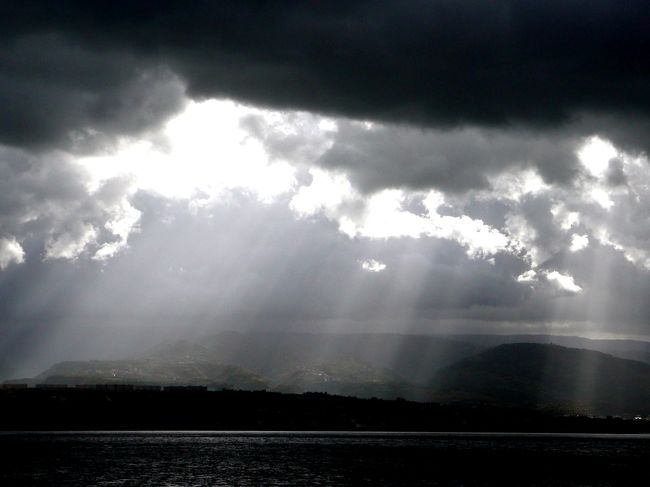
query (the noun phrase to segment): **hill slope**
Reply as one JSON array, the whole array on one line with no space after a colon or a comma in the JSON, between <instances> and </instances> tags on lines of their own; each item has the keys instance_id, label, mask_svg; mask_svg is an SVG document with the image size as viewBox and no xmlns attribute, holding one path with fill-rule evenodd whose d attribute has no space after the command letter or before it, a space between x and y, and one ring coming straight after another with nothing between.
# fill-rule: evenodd
<instances>
[{"instance_id":1,"label":"hill slope","mask_svg":"<svg viewBox=\"0 0 650 487\"><path fill-rule=\"evenodd\" d=\"M35 378L35 382L66 383L93 383L120 382L166 384L191 384L224 385L240 389L266 389L287 392L324 392L362 397L403 398L427 400L431 393L423 386L430 381L436 371L476 352L476 347L442 337L386 334L372 334L246 333L224 332L201 338L201 342L179 341L158 346L144 356L129 360L63 362L56 364Z\"/></svg>"},{"instance_id":2,"label":"hill slope","mask_svg":"<svg viewBox=\"0 0 650 487\"><path fill-rule=\"evenodd\" d=\"M123 383L134 384L187 385L198 384L224 388L231 388L255 390L268 388L268 384L261 378L236 366L218 364L201 360L159 360L151 358L133 360L61 362L48 369L35 378L35 382L46 383L71 384Z\"/></svg>"},{"instance_id":3,"label":"hill slope","mask_svg":"<svg viewBox=\"0 0 650 487\"><path fill-rule=\"evenodd\" d=\"M264 333L250 334L227 332L204 337L200 342L178 341L160 346L143 356L128 360L60 362L36 377L35 382L66 383L108 383L195 384L253 390L265 389L286 392L323 392L361 397L404 398L417 400L456 401L478 401L508 406L553 408L567 411L603 415L633 415L650 413L650 365L589 350L535 343L509 343L490 348L485 346L496 340L520 340L522 336L500 337L468 337L474 344L437 336L374 334L350 334ZM646 344L615 342L616 347L622 345L642 351ZM532 337L547 340L556 337Z\"/></svg>"},{"instance_id":4,"label":"hill slope","mask_svg":"<svg viewBox=\"0 0 650 487\"><path fill-rule=\"evenodd\" d=\"M477 352L479 348L471 344L439 336L382 334L252 333L222 332L202 339L200 353L214 361L235 365L275 380L284 380L288 374L323 364L349 364L353 362L364 366L358 371L361 376L366 376L368 367L386 372L414 383L428 383L438 369L456 362ZM158 353L169 354L175 348L175 344Z\"/></svg>"},{"instance_id":5,"label":"hill slope","mask_svg":"<svg viewBox=\"0 0 650 487\"><path fill-rule=\"evenodd\" d=\"M650 410L650 365L636 361L617 358L600 352L544 344L518 343L498 346L463 360L438 372L431 384L436 390L435 397L440 400L482 401L506 406L556 408L570 411L602 415L611 414L648 414Z\"/></svg>"},{"instance_id":6,"label":"hill slope","mask_svg":"<svg viewBox=\"0 0 650 487\"><path fill-rule=\"evenodd\" d=\"M645 362L650 364L650 342L638 340L614 339L591 339L583 337L573 336L547 335L533 334L495 335L463 334L461 335L446 335L447 338L472 345L480 349L486 349L504 344L521 343L532 343L560 345L564 347L584 349L599 351L616 357Z\"/></svg>"}]
</instances>

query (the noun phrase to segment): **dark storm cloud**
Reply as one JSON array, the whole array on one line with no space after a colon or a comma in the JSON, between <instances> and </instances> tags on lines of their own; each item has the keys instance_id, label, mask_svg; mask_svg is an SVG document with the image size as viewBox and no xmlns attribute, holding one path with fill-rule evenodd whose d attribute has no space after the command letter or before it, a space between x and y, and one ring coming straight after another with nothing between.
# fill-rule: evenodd
<instances>
[{"instance_id":1,"label":"dark storm cloud","mask_svg":"<svg viewBox=\"0 0 650 487\"><path fill-rule=\"evenodd\" d=\"M184 89L177 77L164 68L150 64L142 64L129 53L91 49L78 42L63 39L60 34L47 33L5 41L0 49L0 138L5 144L34 149L58 147L80 151L94 150L111 141L112 136L132 136L157 126L171 115L181 109L184 103Z\"/></svg>"},{"instance_id":2,"label":"dark storm cloud","mask_svg":"<svg viewBox=\"0 0 650 487\"><path fill-rule=\"evenodd\" d=\"M644 132L650 110L649 64L646 57L650 47L650 5L647 1L593 0L482 0L307 2L235 2L81 2L5 2L0 11L1 75L0 141L23 146L58 143L72 130L102 130L123 133L148 125L154 118L129 115L129 109L163 117L176 107L174 103L148 111L149 104L141 101L138 79L162 65L184 80L192 97L231 97L262 105L316 111L353 117L440 127L477 126L508 128L519 125L545 129L570 122L580 131L608 132L638 148L648 148ZM114 111L123 101L123 94L135 91L135 100ZM621 119L639 130L620 131Z\"/></svg>"}]
</instances>

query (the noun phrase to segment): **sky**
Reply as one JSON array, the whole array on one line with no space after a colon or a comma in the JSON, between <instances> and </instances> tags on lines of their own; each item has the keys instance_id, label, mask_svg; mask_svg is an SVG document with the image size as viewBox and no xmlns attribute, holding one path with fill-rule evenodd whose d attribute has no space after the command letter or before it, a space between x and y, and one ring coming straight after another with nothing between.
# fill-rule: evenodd
<instances>
[{"instance_id":1,"label":"sky","mask_svg":"<svg viewBox=\"0 0 650 487\"><path fill-rule=\"evenodd\" d=\"M239 2L118 1L2 2L0 14L0 350L19 350L23 358L93 329L106 339L118 328L154 335L163 329L208 331L219 329L329 331L531 333L650 337L650 82L650 3L640 0L550 0L322 1ZM99 350L80 339L75 349Z\"/></svg>"}]
</instances>

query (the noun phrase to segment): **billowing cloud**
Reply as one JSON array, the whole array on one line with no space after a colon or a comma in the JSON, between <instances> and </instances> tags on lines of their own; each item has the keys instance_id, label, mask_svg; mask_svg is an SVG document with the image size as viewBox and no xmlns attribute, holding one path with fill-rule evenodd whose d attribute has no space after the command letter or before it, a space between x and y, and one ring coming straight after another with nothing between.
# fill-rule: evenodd
<instances>
[{"instance_id":1,"label":"billowing cloud","mask_svg":"<svg viewBox=\"0 0 650 487\"><path fill-rule=\"evenodd\" d=\"M0 271L12 263L22 263L24 260L24 251L20 244L13 238L0 238Z\"/></svg>"},{"instance_id":2,"label":"billowing cloud","mask_svg":"<svg viewBox=\"0 0 650 487\"><path fill-rule=\"evenodd\" d=\"M361 261L361 266L365 271L376 273L384 271L386 268L386 264L383 263L374 259L368 259Z\"/></svg>"},{"instance_id":3,"label":"billowing cloud","mask_svg":"<svg viewBox=\"0 0 650 487\"><path fill-rule=\"evenodd\" d=\"M546 274L547 279L551 281L557 285L560 289L572 293L577 293L583 289L575 283L573 277L569 275L561 273L557 271L552 271Z\"/></svg>"},{"instance_id":4,"label":"billowing cloud","mask_svg":"<svg viewBox=\"0 0 650 487\"><path fill-rule=\"evenodd\" d=\"M0 119L0 143L40 151L55 148L73 149L79 152L87 152L101 149L107 144L113 143L116 137L133 137L159 125L182 108L185 102L183 82L166 68L150 63L143 64L133 54L115 49L92 48L79 39L69 39L48 29L37 33L11 38L4 37L0 46L0 104L4 107Z\"/></svg>"},{"instance_id":5,"label":"billowing cloud","mask_svg":"<svg viewBox=\"0 0 650 487\"><path fill-rule=\"evenodd\" d=\"M118 177L109 178L96 188L91 187L91 174L68 155L61 153L50 153L34 157L21 151L0 147L0 238L2 242L2 268L11 262L21 263L24 259L23 242L40 242L43 259L76 259L82 254L101 259L126 247L129 235L137 226L140 214L129 202L131 193L129 180Z\"/></svg>"},{"instance_id":6,"label":"billowing cloud","mask_svg":"<svg viewBox=\"0 0 650 487\"><path fill-rule=\"evenodd\" d=\"M149 259L132 247L135 240L149 244L168 238L154 228L175 227L177 218L194 221L192 233L204 235L217 217L220 235L263 227L267 236L282 232L278 249L289 249L298 232L315 231L319 238L336 243L332 259L345 264L333 281L353 280L364 289L357 303L340 304L335 319L380 319L379 309L369 295L374 286L401 283L395 308L412 320L453 320L546 322L557 320L576 322L595 319L579 307L601 291L601 285L588 275L598 254L613 252L621 258L608 261L631 264L646 273L648 249L643 232L627 214L642 215L650 176L645 160L619 150L602 139L574 139L562 149L570 158L574 174L569 182L545 178L533 155L545 153L550 144L530 139L489 138L478 132L441 133L375 123L366 125L303 113L269 111L228 102L191 103L183 114L136 141L125 141L98 155L79 157L60 151L35 156L6 148L3 153L6 188L2 227L4 240L32 250L16 253L7 264L34 261L73 261L86 268L99 260L105 273L125 256ZM457 187L434 183L406 184L391 189L390 177L374 191L359 183L358 173L374 170L369 160L367 168L327 164L326 157L344 139L351 151L359 139L347 137L350 126L354 133L375 134L359 143L359 149L380 155L383 139L389 139L396 155L420 143L422 158L428 151L452 155L476 137L494 164L487 164L481 177L485 183L459 191ZM323 257L312 253L289 257L267 247L262 260L246 263L237 252L260 253L234 236L231 248L221 257L225 263L240 262L238 279L215 268L215 277L242 282L230 291L227 309L246 308L253 292L260 311L270 306L291 322L294 305L308 314L307 308L288 297L282 312L277 310L276 291L263 290L245 275L268 268L269 275L285 273L270 262L280 259L292 268L315 265ZM151 307L144 302L132 304L134 314L152 312L172 289L162 286ZM181 261L173 278L195 275L197 263ZM189 239L181 239L173 251L186 256L198 252ZM353 272L372 271L382 278L371 285ZM615 165L626 183L611 185L610 166ZM633 318L614 306L610 315L625 322ZM561 312L548 303L557 300L572 300ZM208 314L223 316L216 305L201 304ZM460 283L454 288L440 288L440 282L450 282L451 274ZM336 302L339 286L322 291ZM433 241L438 250L425 257L426 252L406 249L427 249ZM89 299L85 313L102 304L96 299ZM599 191L612 203L606 206L593 194ZM194 305L200 306L185 290L177 291ZM480 150L470 150L467 159L480 158ZM291 282L280 280L277 286L293 289ZM263 218L265 205L275 209ZM151 218L159 219L163 227L152 224Z\"/></svg>"},{"instance_id":7,"label":"billowing cloud","mask_svg":"<svg viewBox=\"0 0 650 487\"><path fill-rule=\"evenodd\" d=\"M358 186L367 191L374 191L388 187L437 188L447 191L457 192L490 187L490 177L508 171L517 171L529 167L535 168L545 181L551 183L565 183L571 181L579 171L575 152L581 142L573 137L546 137L530 134L471 129L467 128L447 131L435 131L403 127L399 129L381 125L368 126L358 123L344 123L339 126L338 132L330 149L323 154L318 162L324 167L347 171Z\"/></svg>"},{"instance_id":8,"label":"billowing cloud","mask_svg":"<svg viewBox=\"0 0 650 487\"><path fill-rule=\"evenodd\" d=\"M570 251L575 252L581 250L585 248L589 245L589 239L587 235L572 234L571 239L571 243L569 249Z\"/></svg>"},{"instance_id":9,"label":"billowing cloud","mask_svg":"<svg viewBox=\"0 0 650 487\"><path fill-rule=\"evenodd\" d=\"M229 97L260 105L312 111L355 118L399 122L438 127L486 126L508 129L519 126L554 132L562 124L582 134L600 133L623 147L647 148L649 94L646 55L650 42L646 27L650 19L650 6L643 0L546 1L510 0L496 3L490 0L424 2L419 0L375 3L363 0L336 4L293 2L271 5L239 1L183 5L167 1L149 5L117 2L109 4L71 0L50 5L32 1L4 5L0 11L3 110L0 120L0 142L28 147L60 143L76 134L87 135L99 130L120 135L144 129L179 108L179 90L168 80L178 77L192 98Z\"/></svg>"}]
</instances>

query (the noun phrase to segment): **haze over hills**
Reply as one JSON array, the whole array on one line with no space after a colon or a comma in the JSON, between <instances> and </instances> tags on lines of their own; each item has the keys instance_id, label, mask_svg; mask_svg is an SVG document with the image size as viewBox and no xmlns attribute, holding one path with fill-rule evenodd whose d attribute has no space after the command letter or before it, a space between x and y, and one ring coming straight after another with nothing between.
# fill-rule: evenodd
<instances>
[{"instance_id":1,"label":"haze over hills","mask_svg":"<svg viewBox=\"0 0 650 487\"><path fill-rule=\"evenodd\" d=\"M497 335L464 334L462 335L448 335L449 338L467 343L483 349L509 343L538 343L553 344L571 348L578 348L599 351L618 357L650 363L650 342L638 340L620 339L593 339L575 336L566 336L531 334Z\"/></svg>"},{"instance_id":2,"label":"haze over hills","mask_svg":"<svg viewBox=\"0 0 650 487\"><path fill-rule=\"evenodd\" d=\"M107 361L85 361L61 362L48 369L34 379L36 383L57 384L83 384L116 383L164 385L205 385L217 388L232 388L250 390L266 389L269 384L258 376L237 366L220 364L205 360L197 359L176 360L163 358L148 357L143 359Z\"/></svg>"},{"instance_id":3,"label":"haze over hills","mask_svg":"<svg viewBox=\"0 0 650 487\"><path fill-rule=\"evenodd\" d=\"M426 383L438 369L478 352L479 348L475 345L441 336L382 334L255 333L249 334L226 332L209 336L201 340L201 345L210 351L213 360L238 365L246 369L278 379L298 370L329 363L348 363L360 368L359 373L367 374L368 368L378 369L384 376L388 370L396 378L406 379L416 383ZM164 353L170 353L171 349L167 348Z\"/></svg>"},{"instance_id":4,"label":"haze over hills","mask_svg":"<svg viewBox=\"0 0 650 487\"><path fill-rule=\"evenodd\" d=\"M366 397L404 397L412 399L427 400L431 393L424 387L438 370L478 351L475 346L442 337L407 336L387 334L358 334L354 335L293 333L249 334L227 332L203 337L199 343L183 340L157 347L143 357L117 361L79 361L59 363L38 375L33 381L53 383L128 383L175 384L184 383L247 389L269 389L287 392L315 391Z\"/></svg>"},{"instance_id":5,"label":"haze over hills","mask_svg":"<svg viewBox=\"0 0 650 487\"><path fill-rule=\"evenodd\" d=\"M591 414L638 414L647 415L650 411L650 365L638 361L623 359L595 351L562 347L557 345L526 343L500 345L463 360L438 372L432 384L438 397L444 399L480 401L497 405L533 408L547 408Z\"/></svg>"},{"instance_id":6,"label":"haze over hills","mask_svg":"<svg viewBox=\"0 0 650 487\"><path fill-rule=\"evenodd\" d=\"M650 413L650 364L620 357L643 355L648 344L633 341L591 340L575 337L528 336L524 335L498 336L428 336L381 334L322 334L288 333L251 334L227 332L202 337L200 343L183 340L159 346L142 356L126 360L67 361L56 364L32 379L30 383L69 384L119 383L170 385L206 385L215 389L270 390L282 392L323 392L361 397L402 398L424 401L488 403L503 406L543 408L602 415L613 414L637 415ZM588 345L611 353L561 346L550 342L582 346Z\"/></svg>"}]
</instances>

